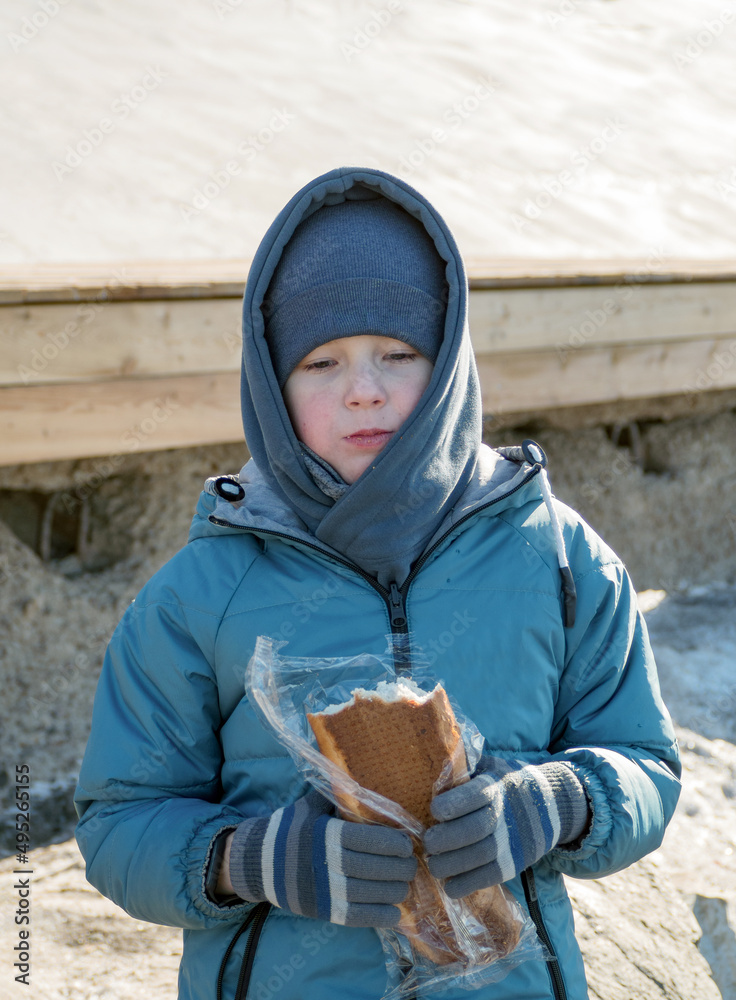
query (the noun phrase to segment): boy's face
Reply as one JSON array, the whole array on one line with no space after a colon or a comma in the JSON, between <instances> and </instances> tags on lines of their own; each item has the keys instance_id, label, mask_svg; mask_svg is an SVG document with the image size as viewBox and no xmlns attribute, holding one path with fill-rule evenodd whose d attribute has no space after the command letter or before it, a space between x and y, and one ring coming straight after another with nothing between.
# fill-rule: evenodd
<instances>
[{"instance_id":1,"label":"boy's face","mask_svg":"<svg viewBox=\"0 0 736 1000\"><path fill-rule=\"evenodd\" d=\"M295 367L284 386L283 395L297 438L328 462L349 485L359 478L413 410L429 383L433 368L432 363L405 342L382 336L358 335L330 341L316 348Z\"/></svg>"}]
</instances>

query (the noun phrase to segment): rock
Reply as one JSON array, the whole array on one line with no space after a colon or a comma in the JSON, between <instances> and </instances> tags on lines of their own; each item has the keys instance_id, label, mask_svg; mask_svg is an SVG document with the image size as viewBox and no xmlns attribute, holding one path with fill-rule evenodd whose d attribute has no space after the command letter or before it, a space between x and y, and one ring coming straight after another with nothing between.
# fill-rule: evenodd
<instances>
[{"instance_id":1,"label":"rock","mask_svg":"<svg viewBox=\"0 0 736 1000\"><path fill-rule=\"evenodd\" d=\"M576 932L583 953L591 1000L721 1000L721 994L712 977L708 963L696 945L701 932L692 913L665 876L662 864L655 858L648 858L626 870L600 880L565 880L575 909Z\"/></svg>"},{"instance_id":2,"label":"rock","mask_svg":"<svg viewBox=\"0 0 736 1000\"><path fill-rule=\"evenodd\" d=\"M710 965L713 977L720 990L723 1000L736 1000L736 935L734 931L736 924L736 914L725 899L697 895L694 900L693 911L702 931L702 937L699 943L699 949Z\"/></svg>"}]
</instances>

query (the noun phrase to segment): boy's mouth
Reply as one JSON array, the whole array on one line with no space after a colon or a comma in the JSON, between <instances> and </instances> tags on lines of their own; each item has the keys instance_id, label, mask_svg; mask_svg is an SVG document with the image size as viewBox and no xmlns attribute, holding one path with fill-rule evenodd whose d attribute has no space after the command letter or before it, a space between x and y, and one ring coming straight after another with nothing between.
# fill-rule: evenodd
<instances>
[{"instance_id":1,"label":"boy's mouth","mask_svg":"<svg viewBox=\"0 0 736 1000\"><path fill-rule=\"evenodd\" d=\"M382 447L390 438L394 432L377 428L362 429L344 438L350 443L359 447Z\"/></svg>"}]
</instances>

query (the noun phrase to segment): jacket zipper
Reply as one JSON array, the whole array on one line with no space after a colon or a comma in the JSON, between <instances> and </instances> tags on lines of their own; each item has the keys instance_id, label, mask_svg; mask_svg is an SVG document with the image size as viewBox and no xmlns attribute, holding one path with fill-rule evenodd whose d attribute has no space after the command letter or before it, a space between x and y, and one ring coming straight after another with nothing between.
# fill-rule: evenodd
<instances>
[{"instance_id":1,"label":"jacket zipper","mask_svg":"<svg viewBox=\"0 0 736 1000\"><path fill-rule=\"evenodd\" d=\"M235 1000L246 1000L257 948L263 927L271 909L271 903L262 903L257 906L242 962L235 996Z\"/></svg>"},{"instance_id":2,"label":"jacket zipper","mask_svg":"<svg viewBox=\"0 0 736 1000\"><path fill-rule=\"evenodd\" d=\"M405 636L409 631L406 603L409 587L425 562L443 541L463 523L480 512L512 495L528 483L541 470L541 466L535 465L527 476L513 489L468 513L446 532L420 557L401 588L394 581L390 583L388 590L356 564L330 553L318 546L286 533L263 529L257 529L260 533L295 541L324 555L336 562L347 567L360 576L380 594L387 606L392 634ZM242 963L235 1000L246 1000L256 950L263 926L270 910L270 904L259 904L241 927L231 942L222 963L218 980L217 1000L221 1000L222 980L225 964L234 944L252 920L252 926ZM409 672L410 667L409 651L405 649L396 660L397 673ZM211 516L209 522L225 527L247 530L254 530L248 526L235 525L230 522ZM566 1000L566 994L558 965L557 972L562 992L558 992L555 986L555 1000ZM549 940L541 918L541 913L536 903L540 923L546 938L545 944ZM548 946L552 953L551 942Z\"/></svg>"},{"instance_id":3,"label":"jacket zipper","mask_svg":"<svg viewBox=\"0 0 736 1000\"><path fill-rule=\"evenodd\" d=\"M447 531L427 550L421 556L408 576L402 588L403 593L402 600L406 597L409 588L414 579L432 553L443 543L445 539L461 525L481 511L486 509L511 496L533 479L542 469L542 465L535 465L527 476L511 490L481 506L476 508L461 518ZM405 612L402 617L406 618Z\"/></svg>"},{"instance_id":4,"label":"jacket zipper","mask_svg":"<svg viewBox=\"0 0 736 1000\"><path fill-rule=\"evenodd\" d=\"M546 963L552 986L554 1000L567 1000L566 988L557 957L551 940L545 925L538 899L535 877L532 869L528 868L521 872L521 880L529 912L540 939L551 956Z\"/></svg>"},{"instance_id":5,"label":"jacket zipper","mask_svg":"<svg viewBox=\"0 0 736 1000\"><path fill-rule=\"evenodd\" d=\"M541 471L542 465L534 465L528 475L514 488L463 516L428 549L420 557L401 588L395 582L391 582L388 590L356 564L340 557L318 546L290 534L261 528L255 529L247 525L240 525L212 516L207 519L212 523L220 526L256 532L290 540L319 552L337 563L345 566L360 576L381 595L387 607L392 634L407 634L409 630L406 608L406 599L410 585L430 555L462 524L480 512L511 496L523 487Z\"/></svg>"},{"instance_id":6,"label":"jacket zipper","mask_svg":"<svg viewBox=\"0 0 736 1000\"><path fill-rule=\"evenodd\" d=\"M408 623L405 605L405 596L398 587L397 582L391 582L389 586L389 595L388 604L392 633L397 634L404 634L408 633Z\"/></svg>"},{"instance_id":7,"label":"jacket zipper","mask_svg":"<svg viewBox=\"0 0 736 1000\"><path fill-rule=\"evenodd\" d=\"M223 983L226 966L232 952L237 942L244 932L251 926L251 930L241 966L236 993L236 1000L243 1000L247 993L256 947L266 918L271 908L271 903L259 903L251 911L240 926L231 940L223 956L219 969L216 987L216 1000L222 1000Z\"/></svg>"}]
</instances>

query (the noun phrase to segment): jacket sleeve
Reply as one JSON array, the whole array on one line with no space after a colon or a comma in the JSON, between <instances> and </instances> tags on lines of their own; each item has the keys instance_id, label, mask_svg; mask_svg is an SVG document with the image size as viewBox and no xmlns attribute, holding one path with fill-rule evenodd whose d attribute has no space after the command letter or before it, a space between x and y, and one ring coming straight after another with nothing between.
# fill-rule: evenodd
<instances>
[{"instance_id":1,"label":"jacket sleeve","mask_svg":"<svg viewBox=\"0 0 736 1000\"><path fill-rule=\"evenodd\" d=\"M152 922L190 928L210 927L224 920L242 920L251 905L221 906L210 902L204 891L204 878L211 848L219 831L236 826L244 817L235 810L219 804L222 756L218 733L221 721L213 663L218 616L183 606L169 589L149 584L124 616L109 644L95 698L91 731L74 800L80 819L75 833L87 866L87 878L98 890L135 917Z\"/></svg>"},{"instance_id":2,"label":"jacket sleeve","mask_svg":"<svg viewBox=\"0 0 736 1000\"><path fill-rule=\"evenodd\" d=\"M585 786L591 804L592 822L581 843L573 848L560 846L544 859L552 867L574 877L591 878L619 871L659 847L680 795L680 762L673 726L660 694L656 668L645 623L639 610L633 585L623 565L589 528L578 524L572 544L572 554L583 549L583 558L571 559L577 588L577 615L574 627L566 630L566 656L559 689L550 748L553 758L571 763Z\"/></svg>"}]
</instances>

